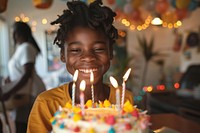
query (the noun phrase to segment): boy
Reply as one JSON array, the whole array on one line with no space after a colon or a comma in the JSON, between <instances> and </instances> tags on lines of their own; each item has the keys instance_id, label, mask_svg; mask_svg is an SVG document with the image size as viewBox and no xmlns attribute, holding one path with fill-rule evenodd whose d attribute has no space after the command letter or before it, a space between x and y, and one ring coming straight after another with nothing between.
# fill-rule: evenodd
<instances>
[{"instance_id":1,"label":"boy","mask_svg":"<svg viewBox=\"0 0 200 133\"><path fill-rule=\"evenodd\" d=\"M93 71L94 75L94 98L95 102L102 101L108 99L111 103L116 104L115 89L110 85L103 83L103 76L108 70L110 66L110 62L113 56L113 51L112 46L118 36L117 31L112 24L115 16L116 15L110 8L103 6L101 0L97 0L89 5L85 4L84 2L78 1L67 2L68 10L64 10L63 15L59 16L60 17L51 24L58 24L61 26L58 30L57 35L54 42L61 48L60 56L61 60L66 63L66 67L69 73L74 74L76 69L78 72L78 78L76 82L75 104L80 104L80 98L79 100L80 93L79 86L81 81L84 80L86 81L86 88L84 92L85 97L85 101L92 99L91 93L90 72ZM72 91L72 83L68 83L61 86L50 90L45 92L38 96L35 102L30 115L29 120L27 132L30 133L47 132L52 130L50 120L53 115L57 110L59 106L65 106L66 103L70 101L71 103ZM126 91L125 100L129 100L133 104L132 95L129 91Z\"/></svg>"}]
</instances>

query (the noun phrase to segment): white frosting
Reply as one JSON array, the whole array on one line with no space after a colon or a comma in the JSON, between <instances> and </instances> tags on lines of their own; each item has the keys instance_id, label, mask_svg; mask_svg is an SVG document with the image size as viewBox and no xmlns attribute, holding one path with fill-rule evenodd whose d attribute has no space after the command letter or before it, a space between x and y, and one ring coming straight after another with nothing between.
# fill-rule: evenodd
<instances>
[{"instance_id":1,"label":"white frosting","mask_svg":"<svg viewBox=\"0 0 200 133\"><path fill-rule=\"evenodd\" d=\"M85 110L86 118L85 119L87 120L81 120L75 121L71 118L69 118L70 111L69 110L67 115L66 113L66 118L62 116L63 114L62 110L57 113L54 118L55 118L56 123L52 124L53 129L53 133L73 133L75 128L78 127L79 127L80 131L80 133L148 133L148 126L147 115L143 113L140 113L138 118L133 116L129 114L129 116L122 116L124 117L119 116L117 111L115 109L111 108L90 108L92 109L87 109ZM114 117L115 115L115 121L114 125L110 125L105 122L104 118L109 116L112 114ZM126 127L126 123L131 124L131 129L127 130ZM108 131L112 128L116 131L114 132ZM92 117L97 115L100 115L97 117L93 117L95 118ZM92 129L94 131L89 131ZM87 117L88 115L91 117Z\"/></svg>"}]
</instances>

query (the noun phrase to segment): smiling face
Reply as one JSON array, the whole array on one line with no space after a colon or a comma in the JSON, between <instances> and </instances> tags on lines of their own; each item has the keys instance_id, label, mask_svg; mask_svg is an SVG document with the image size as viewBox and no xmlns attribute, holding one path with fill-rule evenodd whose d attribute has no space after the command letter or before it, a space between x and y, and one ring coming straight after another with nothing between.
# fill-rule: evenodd
<instances>
[{"instance_id":1,"label":"smiling face","mask_svg":"<svg viewBox=\"0 0 200 133\"><path fill-rule=\"evenodd\" d=\"M106 73L110 66L110 61L112 58L112 48L110 47L108 38L102 33L95 30L93 30L89 28L77 27L72 30L68 35L66 41L66 45L64 45L64 49L62 50L61 51L61 60L66 63L67 70L73 75L75 71L75 70L79 70L78 79L77 83L78 82L82 81L80 80L85 80L88 85L90 84L90 71L93 71L94 75L94 84L101 82L102 84L103 79L103 75Z\"/></svg>"}]
</instances>

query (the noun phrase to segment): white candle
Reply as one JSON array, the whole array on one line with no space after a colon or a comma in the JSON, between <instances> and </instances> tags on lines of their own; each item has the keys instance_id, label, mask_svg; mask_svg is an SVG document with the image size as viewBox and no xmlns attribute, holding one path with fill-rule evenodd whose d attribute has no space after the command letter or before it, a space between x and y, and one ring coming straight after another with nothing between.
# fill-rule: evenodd
<instances>
[{"instance_id":1,"label":"white candle","mask_svg":"<svg viewBox=\"0 0 200 133\"><path fill-rule=\"evenodd\" d=\"M131 69L130 67L124 75L123 78L122 89L122 93L121 104L121 108L123 108L125 95L126 84L125 83L127 80L130 74L131 70Z\"/></svg>"},{"instance_id":2,"label":"white candle","mask_svg":"<svg viewBox=\"0 0 200 133\"><path fill-rule=\"evenodd\" d=\"M91 87L92 101L93 105L94 103L94 88L93 84L94 80L94 75L92 71L91 72L90 77Z\"/></svg>"},{"instance_id":3,"label":"white candle","mask_svg":"<svg viewBox=\"0 0 200 133\"><path fill-rule=\"evenodd\" d=\"M82 80L80 84L80 104L82 112L82 115L84 115L84 92L86 85L86 84L85 80Z\"/></svg>"},{"instance_id":4,"label":"white candle","mask_svg":"<svg viewBox=\"0 0 200 133\"><path fill-rule=\"evenodd\" d=\"M78 70L76 70L74 74L73 79L72 92L72 104L73 108L75 104L75 89L76 87L75 82L77 81L78 75Z\"/></svg>"},{"instance_id":5,"label":"white candle","mask_svg":"<svg viewBox=\"0 0 200 133\"><path fill-rule=\"evenodd\" d=\"M120 92L118 86L118 84L115 78L111 76L110 79L111 84L115 87L113 88L116 88L116 106L118 111L120 112L121 111L120 104Z\"/></svg>"},{"instance_id":6,"label":"white candle","mask_svg":"<svg viewBox=\"0 0 200 133\"><path fill-rule=\"evenodd\" d=\"M122 87L122 91L121 104L121 108L123 108L124 103L125 91L126 85L124 80L123 79Z\"/></svg>"}]
</instances>

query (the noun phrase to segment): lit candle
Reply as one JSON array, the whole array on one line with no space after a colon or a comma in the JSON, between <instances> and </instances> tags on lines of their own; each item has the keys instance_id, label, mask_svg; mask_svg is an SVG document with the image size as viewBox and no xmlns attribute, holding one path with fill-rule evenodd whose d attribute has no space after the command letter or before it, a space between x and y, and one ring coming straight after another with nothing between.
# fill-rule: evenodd
<instances>
[{"instance_id":1,"label":"lit candle","mask_svg":"<svg viewBox=\"0 0 200 133\"><path fill-rule=\"evenodd\" d=\"M82 116L84 113L84 92L86 85L86 84L85 80L82 80L80 84L80 104L82 112Z\"/></svg>"},{"instance_id":2,"label":"lit candle","mask_svg":"<svg viewBox=\"0 0 200 133\"><path fill-rule=\"evenodd\" d=\"M72 92L72 107L74 107L75 103L75 89L76 87L75 82L77 81L78 75L78 70L76 70L74 74L73 79Z\"/></svg>"},{"instance_id":3,"label":"lit candle","mask_svg":"<svg viewBox=\"0 0 200 133\"><path fill-rule=\"evenodd\" d=\"M92 71L91 70L90 78L91 86L92 100L93 106L94 104L94 88L93 84L94 80L94 75Z\"/></svg>"},{"instance_id":4,"label":"lit candle","mask_svg":"<svg viewBox=\"0 0 200 133\"><path fill-rule=\"evenodd\" d=\"M122 89L122 93L121 104L121 108L123 108L124 104L125 92L126 86L125 82L126 82L130 74L131 70L131 69L130 67L124 75L123 78Z\"/></svg>"},{"instance_id":5,"label":"lit candle","mask_svg":"<svg viewBox=\"0 0 200 133\"><path fill-rule=\"evenodd\" d=\"M120 110L120 92L118 86L118 84L115 78L111 76L110 79L111 84L115 87L113 88L116 88L116 106L118 111L120 112L121 108Z\"/></svg>"}]
</instances>

